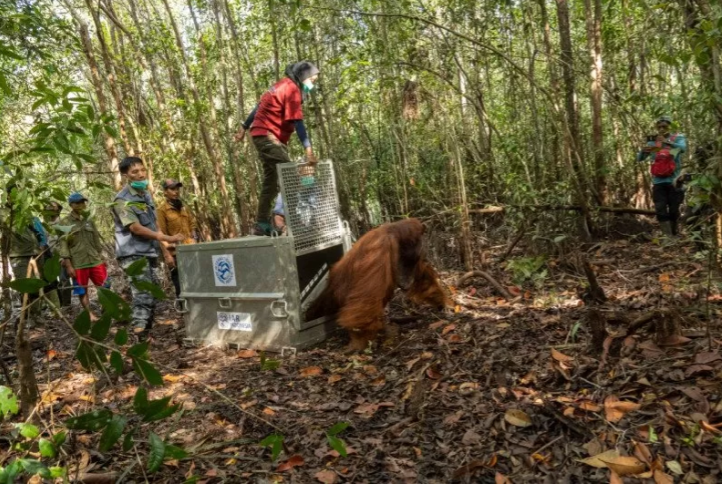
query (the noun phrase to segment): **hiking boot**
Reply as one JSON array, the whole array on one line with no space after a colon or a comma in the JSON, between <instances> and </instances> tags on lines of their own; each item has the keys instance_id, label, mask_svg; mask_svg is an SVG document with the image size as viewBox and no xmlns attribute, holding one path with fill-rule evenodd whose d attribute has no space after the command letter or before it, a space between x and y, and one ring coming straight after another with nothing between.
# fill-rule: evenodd
<instances>
[{"instance_id":1,"label":"hiking boot","mask_svg":"<svg viewBox=\"0 0 722 484\"><path fill-rule=\"evenodd\" d=\"M270 223L257 222L254 227L253 234L253 235L258 236L270 236L271 234L271 227Z\"/></svg>"},{"instance_id":2,"label":"hiking boot","mask_svg":"<svg viewBox=\"0 0 722 484\"><path fill-rule=\"evenodd\" d=\"M660 227L663 233L666 237L673 237L674 235L671 221L663 221L665 222L660 222Z\"/></svg>"}]
</instances>

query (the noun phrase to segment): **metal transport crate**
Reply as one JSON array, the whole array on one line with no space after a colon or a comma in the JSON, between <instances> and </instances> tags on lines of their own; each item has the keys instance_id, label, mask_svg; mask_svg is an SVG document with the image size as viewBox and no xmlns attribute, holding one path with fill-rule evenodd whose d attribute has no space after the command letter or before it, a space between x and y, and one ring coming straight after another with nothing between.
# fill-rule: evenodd
<instances>
[{"instance_id":1,"label":"metal transport crate","mask_svg":"<svg viewBox=\"0 0 722 484\"><path fill-rule=\"evenodd\" d=\"M307 308L326 286L330 267L351 248L351 236L348 227L341 219L332 162L327 161L318 163L313 178L308 178L304 165L293 163L279 165L280 186L285 205L285 214L288 234L284 236L262 237L254 236L196 244L177 246L177 257L181 290L176 306L184 316L187 340L224 347L247 348L282 352L287 348L300 349L322 341L335 329L335 324L326 317L306 322L303 317Z\"/></svg>"}]
</instances>

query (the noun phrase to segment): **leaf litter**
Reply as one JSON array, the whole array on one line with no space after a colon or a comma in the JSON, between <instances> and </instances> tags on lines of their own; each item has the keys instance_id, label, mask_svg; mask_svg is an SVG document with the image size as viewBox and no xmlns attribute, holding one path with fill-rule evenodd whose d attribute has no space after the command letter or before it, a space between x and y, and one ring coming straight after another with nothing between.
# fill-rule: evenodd
<instances>
[{"instance_id":1,"label":"leaf litter","mask_svg":"<svg viewBox=\"0 0 722 484\"><path fill-rule=\"evenodd\" d=\"M261 370L259 351L200 347L164 352L183 340L182 324L159 325L154 336L154 359L167 368L164 387L152 390L152 398L168 396L185 407L181 422L163 421L154 432L191 451L189 457L162 467L158 477L166 482L182 482L194 476L209 483L233 480L252 482L261 474L269 482L461 482L697 482L708 484L720 478L719 454L722 413L720 386L722 332L712 325L712 349L704 336L706 303L715 322L719 318L722 299L716 292L699 299L707 275L699 270L693 279L683 279L675 272L661 280L659 271L639 271L639 267L653 267L667 255L656 245L613 242L599 244L599 257L611 262L593 267L610 300L598 308L604 316L609 339L603 366L601 352L594 349L588 308L580 299L579 271L561 259L553 261L553 275L540 286L519 288L525 296L511 301L500 300L492 288L478 283L473 290L454 293L456 310L441 314L409 307L403 299L391 303L390 314L418 320L404 323L398 343L349 358L341 353L345 336L340 332L318 347L287 358L269 354L267 358L281 361L278 367ZM114 386L100 390L99 383L70 363L74 349L70 336L59 325L47 335L52 347L38 346L35 356L39 364L52 360L51 379L41 385L41 416L79 414L95 405L119 409L129 408L138 381L132 374L120 377ZM136 457L122 452L100 455L94 436L78 435L73 461L87 472L123 472ZM678 311L679 333L658 335L658 320L627 335L630 323L660 308ZM341 421L350 424L338 437L349 452L345 458L329 446L326 432ZM283 435L282 453L275 463L259 442L276 431ZM159 306L161 320L176 318L168 302ZM491 273L509 286L511 275L498 268ZM452 282L459 275L446 273L443 278Z\"/></svg>"}]
</instances>

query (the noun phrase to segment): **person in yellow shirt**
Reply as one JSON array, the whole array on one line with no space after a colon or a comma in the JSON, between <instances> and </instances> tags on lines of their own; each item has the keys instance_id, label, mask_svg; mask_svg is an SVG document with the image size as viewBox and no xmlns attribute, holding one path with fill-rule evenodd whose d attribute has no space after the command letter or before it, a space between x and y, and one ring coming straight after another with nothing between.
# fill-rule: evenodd
<instances>
[{"instance_id":1,"label":"person in yellow shirt","mask_svg":"<svg viewBox=\"0 0 722 484\"><path fill-rule=\"evenodd\" d=\"M195 218L187 206L184 205L180 197L183 185L180 181L170 178L163 181L161 185L164 192L165 201L158 209L157 214L158 222L158 226L161 232L167 235L172 236L179 234L183 234L185 244L197 242L196 225ZM166 265L169 267L171 279L175 288L177 298L180 294L180 287L175 248L175 244L164 243L168 253L166 257Z\"/></svg>"}]
</instances>

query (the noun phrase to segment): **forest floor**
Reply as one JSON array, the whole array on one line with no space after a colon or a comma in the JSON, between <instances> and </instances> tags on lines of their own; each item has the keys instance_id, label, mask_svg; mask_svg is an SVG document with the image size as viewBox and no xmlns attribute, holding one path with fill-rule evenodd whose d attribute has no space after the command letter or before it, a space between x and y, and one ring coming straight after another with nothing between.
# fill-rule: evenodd
<instances>
[{"instance_id":1,"label":"forest floor","mask_svg":"<svg viewBox=\"0 0 722 484\"><path fill-rule=\"evenodd\" d=\"M265 355L281 362L276 369L263 369L258 352L183 346L184 326L168 302L161 305L150 353L164 373L165 386L151 391L151 397L169 396L184 409L169 419L152 425L155 432L190 452L186 459L167 461L158 473L146 477L135 454L97 451L98 434L76 434L68 446L70 467L89 476L122 475L124 482L182 482L195 475L199 483L233 482L360 483L410 482L583 483L603 482L714 483L722 472L722 364L719 290L708 286L707 259L697 257L693 244L664 247L658 243L617 240L598 243L585 252L609 301L590 305L582 301L586 278L571 256L547 259L547 276L515 287L510 274L497 264L485 268L515 296L509 301L481 278L464 287L455 287L460 273L441 273L453 292L455 308L444 314L410 308L400 299L391 304L390 315L397 331L372 351L352 357L341 353L346 337L341 331L320 346L288 357ZM74 341L61 324L33 332L44 403L39 413L48 421L86 412L99 405L118 411L130 407L139 381L133 372L111 385L84 372L73 357ZM345 442L346 458L330 447L326 432L341 421L350 425L337 436ZM259 442L274 432L283 435L283 450L276 462Z\"/></svg>"}]
</instances>

